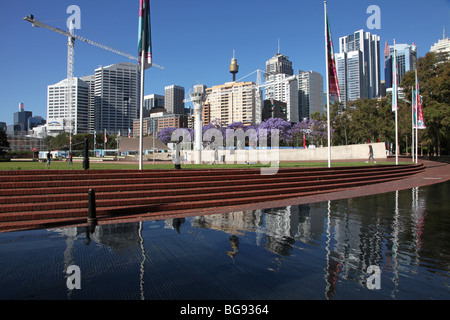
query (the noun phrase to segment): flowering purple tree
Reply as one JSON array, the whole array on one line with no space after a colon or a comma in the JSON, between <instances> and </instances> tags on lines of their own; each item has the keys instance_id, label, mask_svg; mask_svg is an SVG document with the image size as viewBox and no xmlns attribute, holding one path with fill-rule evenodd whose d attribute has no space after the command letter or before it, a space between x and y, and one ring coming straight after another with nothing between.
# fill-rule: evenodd
<instances>
[{"instance_id":1,"label":"flowering purple tree","mask_svg":"<svg viewBox=\"0 0 450 320\"><path fill-rule=\"evenodd\" d=\"M172 141L172 133L176 130L181 128L171 127L165 127L167 128L163 128L157 135L157 138L162 142L165 144L171 143ZM183 128L183 130L187 130L190 136L191 140L192 142L193 140L194 131L192 129L188 128Z\"/></svg>"},{"instance_id":2,"label":"flowering purple tree","mask_svg":"<svg viewBox=\"0 0 450 320\"><path fill-rule=\"evenodd\" d=\"M288 145L292 138L290 133L291 125L289 122L280 118L269 118L261 123L258 127L258 138L260 135L260 131L263 129L267 130L267 140L269 144L271 140L271 131L275 129L279 130L280 145Z\"/></svg>"},{"instance_id":3,"label":"flowering purple tree","mask_svg":"<svg viewBox=\"0 0 450 320\"><path fill-rule=\"evenodd\" d=\"M291 144L294 146L298 146L303 144L303 138L305 135L305 140L309 141L309 135L311 126L311 122L309 120L305 119L301 122L298 122L293 125L290 130Z\"/></svg>"}]
</instances>

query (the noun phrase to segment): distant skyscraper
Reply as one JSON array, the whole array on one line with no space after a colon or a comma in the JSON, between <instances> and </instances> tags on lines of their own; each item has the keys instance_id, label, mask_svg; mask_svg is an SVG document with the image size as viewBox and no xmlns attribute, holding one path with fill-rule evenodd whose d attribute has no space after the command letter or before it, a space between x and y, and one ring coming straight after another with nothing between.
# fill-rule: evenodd
<instances>
[{"instance_id":1,"label":"distant skyscraper","mask_svg":"<svg viewBox=\"0 0 450 320\"><path fill-rule=\"evenodd\" d=\"M89 134L94 132L95 116L95 75L88 75L90 76L81 77L80 79L85 82L88 86L88 130Z\"/></svg>"},{"instance_id":2,"label":"distant skyscraper","mask_svg":"<svg viewBox=\"0 0 450 320\"><path fill-rule=\"evenodd\" d=\"M338 79L343 102L355 100L355 99L366 98L371 99L380 96L380 86L381 82L380 75L380 61L379 36L360 30L353 34L339 38L339 44L340 52L335 54L337 67ZM344 87L345 93L342 92Z\"/></svg>"},{"instance_id":3,"label":"distant skyscraper","mask_svg":"<svg viewBox=\"0 0 450 320\"><path fill-rule=\"evenodd\" d=\"M177 114L184 114L184 110L185 102L184 104L185 95L185 91L184 87L183 87L176 85L165 86L165 108L168 113Z\"/></svg>"},{"instance_id":4,"label":"distant skyscraper","mask_svg":"<svg viewBox=\"0 0 450 320\"><path fill-rule=\"evenodd\" d=\"M402 78L407 71L415 70L416 66L417 56L417 47L413 44L414 45L400 44L395 44L397 67L398 83L401 84ZM385 53L384 52L385 60L385 82L386 88L392 88L392 65L394 50L394 46L387 46L386 42Z\"/></svg>"},{"instance_id":5,"label":"distant skyscraper","mask_svg":"<svg viewBox=\"0 0 450 320\"><path fill-rule=\"evenodd\" d=\"M288 57L277 52L274 56L266 62L266 69L265 76L266 84L271 83L271 85L265 86L265 100L275 100L286 103L286 107L287 121L294 122L299 122L298 95L298 82L293 70L292 63L288 58Z\"/></svg>"},{"instance_id":6,"label":"distant skyscraper","mask_svg":"<svg viewBox=\"0 0 450 320\"><path fill-rule=\"evenodd\" d=\"M97 132L104 130L110 133L117 133L118 131L125 132L129 129L133 128L133 120L139 118L139 110L140 76L138 64L132 63L120 63L105 67L101 66L95 70L95 106L94 127Z\"/></svg>"},{"instance_id":7,"label":"distant skyscraper","mask_svg":"<svg viewBox=\"0 0 450 320\"><path fill-rule=\"evenodd\" d=\"M19 111L14 113L14 134L23 133L21 134L26 134L29 129L28 125L28 121L32 116L32 112L30 111L26 111L25 112L23 103L19 103Z\"/></svg>"},{"instance_id":8,"label":"distant skyscraper","mask_svg":"<svg viewBox=\"0 0 450 320\"><path fill-rule=\"evenodd\" d=\"M148 95L144 96L144 109L150 112L153 109L160 109L164 108L165 104L165 97L161 95L153 94Z\"/></svg>"},{"instance_id":9,"label":"distant skyscraper","mask_svg":"<svg viewBox=\"0 0 450 320\"><path fill-rule=\"evenodd\" d=\"M270 75L267 79L265 89L265 100L269 100L271 99L279 101L286 103L287 113L287 121L292 122L298 122L299 120L298 85L298 81L296 76L280 73L281 74Z\"/></svg>"},{"instance_id":10,"label":"distant skyscraper","mask_svg":"<svg viewBox=\"0 0 450 320\"><path fill-rule=\"evenodd\" d=\"M448 59L450 60L450 40L449 38L445 36L445 28L444 26L443 34L443 38L436 43L431 47L430 52L441 53L443 53L448 55Z\"/></svg>"},{"instance_id":11,"label":"distant skyscraper","mask_svg":"<svg viewBox=\"0 0 450 320\"><path fill-rule=\"evenodd\" d=\"M270 79L267 78L273 75L280 74L293 75L294 73L292 65L292 63L288 58L287 56L283 55L278 52L272 58L267 61L266 62L266 81Z\"/></svg>"},{"instance_id":12,"label":"distant skyscraper","mask_svg":"<svg viewBox=\"0 0 450 320\"><path fill-rule=\"evenodd\" d=\"M309 118L312 113L317 112L323 112L325 103L323 99L323 77L319 73L312 71L305 71L299 70L298 72L299 110L300 115L298 120L301 121L305 118Z\"/></svg>"},{"instance_id":13,"label":"distant skyscraper","mask_svg":"<svg viewBox=\"0 0 450 320\"><path fill-rule=\"evenodd\" d=\"M68 81L65 79L56 84L48 86L47 92L47 133L50 135L56 135L65 132L70 132L73 134L88 133L88 93L89 87L87 83L78 78L73 78L72 95L71 103L73 107L69 108L67 98Z\"/></svg>"}]
</instances>

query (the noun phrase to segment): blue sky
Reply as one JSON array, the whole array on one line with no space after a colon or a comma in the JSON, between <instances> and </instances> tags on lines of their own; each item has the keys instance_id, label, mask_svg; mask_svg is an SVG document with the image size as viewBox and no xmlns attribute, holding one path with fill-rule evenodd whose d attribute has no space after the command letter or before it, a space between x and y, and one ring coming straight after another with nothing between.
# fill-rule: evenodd
<instances>
[{"instance_id":1,"label":"blue sky","mask_svg":"<svg viewBox=\"0 0 450 320\"><path fill-rule=\"evenodd\" d=\"M165 67L165 69L152 68L146 71L145 94L164 94L165 85L177 84L185 87L187 93L194 84L217 85L232 80L228 68L234 49L240 67L237 80L259 69L265 70L265 62L277 52L279 38L282 52L293 62L294 70L313 70L325 75L323 0L229 0L225 1L209 0L151 0L152 37L154 62ZM0 0L0 32L1 36L0 65L0 121L11 124L19 103L23 102L26 110L46 118L47 86L58 82L65 78L67 73L67 37L43 28L34 28L22 18L33 13L35 18L50 25L66 29L66 19L71 15L65 12L70 5L78 5L81 10L81 29L75 31L82 36L137 56L138 14L139 0ZM338 53L338 38L361 29L380 36L381 55L386 41L392 45L395 38L398 43L417 44L420 57L425 55L433 44L441 39L444 25L450 35L450 0L407 1L403 0L328 0L327 5L335 49ZM79 77L92 74L98 66L131 61L124 57L78 41L75 45L75 76ZM366 12L369 5L378 5L381 11L381 29L368 30L367 21L371 14ZM256 81L256 73L242 80Z\"/></svg>"}]
</instances>

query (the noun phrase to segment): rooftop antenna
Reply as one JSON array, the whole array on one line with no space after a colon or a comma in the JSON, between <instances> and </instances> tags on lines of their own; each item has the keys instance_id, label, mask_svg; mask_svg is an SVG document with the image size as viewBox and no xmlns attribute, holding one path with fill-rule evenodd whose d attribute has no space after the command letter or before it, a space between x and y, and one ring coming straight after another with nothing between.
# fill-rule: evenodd
<instances>
[{"instance_id":1,"label":"rooftop antenna","mask_svg":"<svg viewBox=\"0 0 450 320\"><path fill-rule=\"evenodd\" d=\"M278 36L278 54L280 54L280 39Z\"/></svg>"}]
</instances>

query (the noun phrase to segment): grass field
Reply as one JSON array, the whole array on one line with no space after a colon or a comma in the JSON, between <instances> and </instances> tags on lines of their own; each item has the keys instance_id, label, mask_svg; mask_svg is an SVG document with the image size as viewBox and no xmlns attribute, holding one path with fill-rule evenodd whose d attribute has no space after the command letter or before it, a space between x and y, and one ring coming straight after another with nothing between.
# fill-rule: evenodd
<instances>
[{"instance_id":1,"label":"grass field","mask_svg":"<svg viewBox=\"0 0 450 320\"><path fill-rule=\"evenodd\" d=\"M253 164L200 164L182 164L181 169L220 169L253 168L269 167L271 165ZM0 162L0 170L47 170L46 162L16 161L9 162ZM108 169L138 169L139 167L137 161L135 164L116 162L90 162L89 169L95 170ZM82 162L74 162L71 167L68 162L62 161L52 161L49 170L82 170L83 166ZM321 162L297 162L280 163L279 168L292 167L327 167L327 161ZM363 161L355 161L351 162L336 162L331 164L332 167L347 166L362 166L385 165L391 165L394 163L389 161L383 162L378 162L375 164L372 162L367 164ZM174 163L154 163L149 161L148 163L144 162L143 165L143 169L174 169ZM399 164L410 164L410 162L399 162Z\"/></svg>"}]
</instances>

